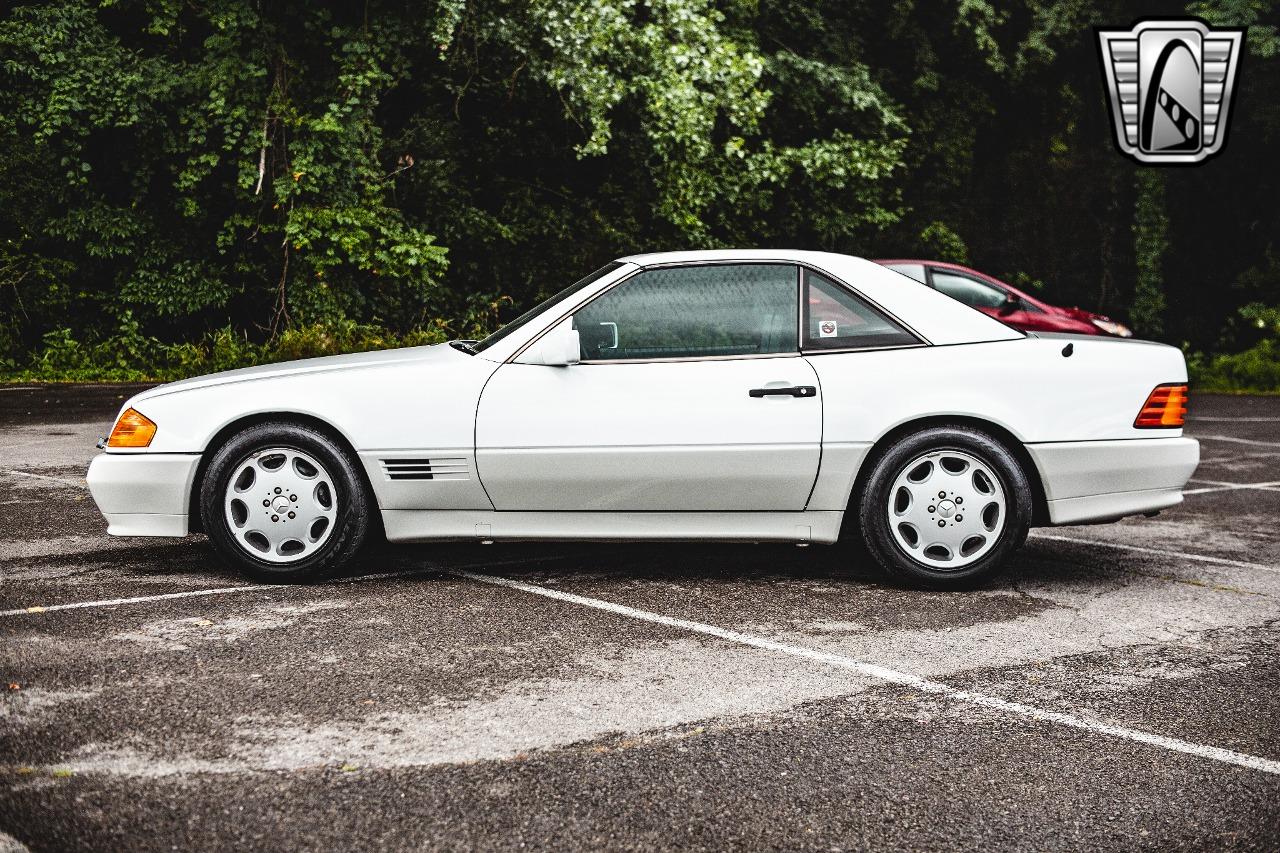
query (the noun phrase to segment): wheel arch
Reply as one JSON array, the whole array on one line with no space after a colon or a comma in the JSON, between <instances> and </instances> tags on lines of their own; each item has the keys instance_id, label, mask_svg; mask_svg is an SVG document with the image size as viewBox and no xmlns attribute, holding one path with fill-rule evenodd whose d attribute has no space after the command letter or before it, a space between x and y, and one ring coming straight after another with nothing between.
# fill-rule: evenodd
<instances>
[{"instance_id":1,"label":"wheel arch","mask_svg":"<svg viewBox=\"0 0 1280 853\"><path fill-rule=\"evenodd\" d=\"M1033 503L1032 526L1046 525L1048 517L1047 501L1040 473L1025 445L1007 428L995 422L974 416L946 415L936 415L909 420L895 426L876 440L861 463L850 493L849 504L845 511L846 524L857 518L857 511L852 505L880 457L899 440L908 435L928 428L952 426L970 427L986 433L1001 443L1017 460L1027 478L1031 488Z\"/></svg>"},{"instance_id":2,"label":"wheel arch","mask_svg":"<svg viewBox=\"0 0 1280 853\"><path fill-rule=\"evenodd\" d=\"M249 427L265 423L293 423L314 429L333 441L349 458L369 496L373 507L378 508L377 495L352 442L343 432L331 423L314 415L290 411L270 411L253 413L239 417L223 425L206 443L200 457L192 483L188 504L188 528L191 533L203 532L203 523L200 513L200 494L204 478L213 455L236 434ZM372 520L379 535L384 535L380 512L375 512Z\"/></svg>"}]
</instances>

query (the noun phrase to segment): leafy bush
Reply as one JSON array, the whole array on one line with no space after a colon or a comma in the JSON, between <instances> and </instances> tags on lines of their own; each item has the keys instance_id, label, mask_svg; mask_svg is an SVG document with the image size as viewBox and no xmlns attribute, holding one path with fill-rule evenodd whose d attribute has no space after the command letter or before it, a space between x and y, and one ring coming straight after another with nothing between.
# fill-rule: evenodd
<instances>
[{"instance_id":1,"label":"leafy bush","mask_svg":"<svg viewBox=\"0 0 1280 853\"><path fill-rule=\"evenodd\" d=\"M1207 356L1199 352L1188 354L1188 367L1194 387L1198 390L1234 393L1280 393L1280 308L1252 302L1239 310L1239 320L1234 331L1236 335L1241 334L1241 326L1262 337L1254 345L1238 353Z\"/></svg>"},{"instance_id":2,"label":"leafy bush","mask_svg":"<svg viewBox=\"0 0 1280 853\"><path fill-rule=\"evenodd\" d=\"M380 325L345 320L288 327L266 342L254 342L244 333L225 326L191 342L168 343L144 334L130 312L125 312L115 333L99 339L78 339L71 329L63 327L49 331L24 365L13 359L0 360L0 381L166 381L268 363L356 352L435 344L458 338L481 339L500 325L514 300L504 295L482 294L467 298L459 319L452 321L436 317L399 334Z\"/></svg>"},{"instance_id":3,"label":"leafy bush","mask_svg":"<svg viewBox=\"0 0 1280 853\"><path fill-rule=\"evenodd\" d=\"M343 323L335 325L314 325L288 329L272 342L256 343L226 327L193 342L170 344L126 331L98 341L83 341L74 337L69 329L58 329L44 335L44 342L25 366L11 362L0 364L0 381L112 381L119 382L172 381L186 377L268 363L321 356L439 343L453 337L444 323L397 334L377 326Z\"/></svg>"},{"instance_id":4,"label":"leafy bush","mask_svg":"<svg viewBox=\"0 0 1280 853\"><path fill-rule=\"evenodd\" d=\"M1188 362L1195 390L1234 393L1280 393L1280 341L1268 339L1241 353L1208 357L1196 353Z\"/></svg>"}]
</instances>

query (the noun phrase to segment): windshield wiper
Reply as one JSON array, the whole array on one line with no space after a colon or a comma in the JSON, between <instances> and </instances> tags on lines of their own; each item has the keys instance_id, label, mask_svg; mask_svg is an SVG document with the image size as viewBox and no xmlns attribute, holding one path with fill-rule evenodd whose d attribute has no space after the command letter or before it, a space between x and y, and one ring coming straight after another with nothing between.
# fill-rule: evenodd
<instances>
[{"instance_id":1,"label":"windshield wiper","mask_svg":"<svg viewBox=\"0 0 1280 853\"><path fill-rule=\"evenodd\" d=\"M479 342L474 340L457 340L449 342L450 346L469 355L476 355L478 351L474 348L474 344Z\"/></svg>"}]
</instances>

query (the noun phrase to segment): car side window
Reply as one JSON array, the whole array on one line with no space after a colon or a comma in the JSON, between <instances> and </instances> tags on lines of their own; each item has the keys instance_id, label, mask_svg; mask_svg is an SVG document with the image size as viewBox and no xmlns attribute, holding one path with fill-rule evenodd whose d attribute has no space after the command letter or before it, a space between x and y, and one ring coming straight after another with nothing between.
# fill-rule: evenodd
<instances>
[{"instance_id":1,"label":"car side window","mask_svg":"<svg viewBox=\"0 0 1280 853\"><path fill-rule=\"evenodd\" d=\"M924 264L885 264L886 268L906 276L918 282L923 284L927 283L926 278Z\"/></svg>"},{"instance_id":2,"label":"car side window","mask_svg":"<svg viewBox=\"0 0 1280 853\"><path fill-rule=\"evenodd\" d=\"M966 276L935 269L932 273L933 286L941 292L971 307L978 308L1001 308L1005 303L1007 294L1003 290L988 284Z\"/></svg>"},{"instance_id":3,"label":"car side window","mask_svg":"<svg viewBox=\"0 0 1280 853\"><path fill-rule=\"evenodd\" d=\"M805 270L804 303L805 350L842 349L909 345L921 343L917 338L850 291L819 274Z\"/></svg>"},{"instance_id":4,"label":"car side window","mask_svg":"<svg viewBox=\"0 0 1280 853\"><path fill-rule=\"evenodd\" d=\"M743 356L797 352L798 267L787 264L715 264L647 270L611 289L576 312L573 323L580 335L582 359L586 361Z\"/></svg>"}]
</instances>

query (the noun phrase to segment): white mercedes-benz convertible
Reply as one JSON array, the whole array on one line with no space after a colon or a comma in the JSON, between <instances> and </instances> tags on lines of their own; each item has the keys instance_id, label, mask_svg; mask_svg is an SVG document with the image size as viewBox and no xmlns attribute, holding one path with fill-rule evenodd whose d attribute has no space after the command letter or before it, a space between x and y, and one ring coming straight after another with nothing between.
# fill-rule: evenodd
<instances>
[{"instance_id":1,"label":"white mercedes-benz convertible","mask_svg":"<svg viewBox=\"0 0 1280 853\"><path fill-rule=\"evenodd\" d=\"M1029 527L1107 521L1173 506L1199 460L1198 443L1182 436L1188 375L1179 350L1153 343L1084 336L1024 334L900 274L858 257L802 251L725 250L652 254L616 260L560 292L485 339L262 366L162 385L130 398L88 474L89 487L114 536L180 536L203 530L223 556L256 579L309 580L334 572L375 535L397 542L455 539L736 540L834 544L845 529L888 571L937 587L968 582L997 570L1024 541Z\"/></svg>"}]
</instances>

